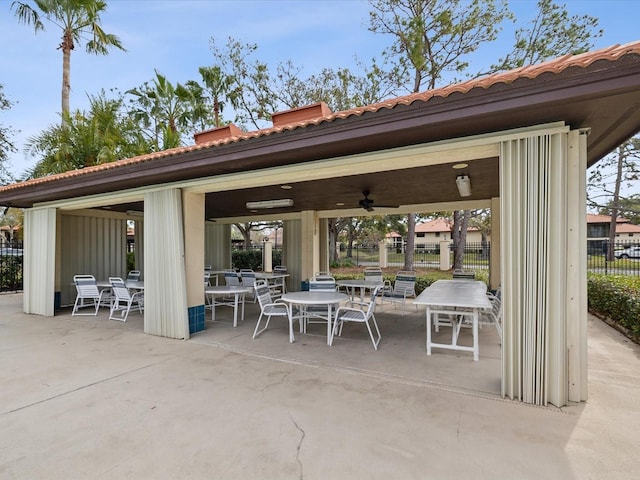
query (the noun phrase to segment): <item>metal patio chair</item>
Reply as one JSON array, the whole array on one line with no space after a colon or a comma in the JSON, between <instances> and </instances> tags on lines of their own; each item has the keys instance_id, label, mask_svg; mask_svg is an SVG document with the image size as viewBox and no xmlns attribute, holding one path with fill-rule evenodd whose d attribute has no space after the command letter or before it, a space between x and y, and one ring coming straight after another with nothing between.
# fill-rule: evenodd
<instances>
[{"instance_id":1,"label":"metal patio chair","mask_svg":"<svg viewBox=\"0 0 640 480\"><path fill-rule=\"evenodd\" d=\"M120 277L109 277L109 281L112 289L114 298L111 304L109 319L125 322L127 319L132 307L137 307L141 315L143 313L144 303L144 292L140 291L133 293L127 288L125 283Z\"/></svg>"},{"instance_id":2,"label":"metal patio chair","mask_svg":"<svg viewBox=\"0 0 640 480\"><path fill-rule=\"evenodd\" d=\"M374 289L371 295L369 302L364 302L354 301L351 305L359 305L361 308L353 307L341 307L337 310L335 322L333 327L329 345L332 345L333 341L335 335L341 336L343 327L345 322L350 322L365 323L374 348L376 351L381 339L381 334L374 315L377 295L384 286L379 286ZM374 335L371 325L373 326L377 335L377 339Z\"/></svg>"},{"instance_id":3,"label":"metal patio chair","mask_svg":"<svg viewBox=\"0 0 640 480\"><path fill-rule=\"evenodd\" d=\"M72 312L72 316L79 315L91 315L96 316L99 308L103 302L104 290L100 292L95 279L92 275L74 275L74 283L77 293ZM93 311L89 313L80 313L79 310L85 307L92 307Z\"/></svg>"},{"instance_id":4,"label":"metal patio chair","mask_svg":"<svg viewBox=\"0 0 640 480\"><path fill-rule=\"evenodd\" d=\"M274 301L271 296L271 292L268 283L264 280L257 280L254 285L255 295L260 306L260 313L253 335L253 340L267 329L272 316L287 317L289 325L289 342L292 343L295 341L293 330L293 320L290 308L288 304L278 299ZM260 328L263 317L266 317L264 327Z\"/></svg>"}]
</instances>

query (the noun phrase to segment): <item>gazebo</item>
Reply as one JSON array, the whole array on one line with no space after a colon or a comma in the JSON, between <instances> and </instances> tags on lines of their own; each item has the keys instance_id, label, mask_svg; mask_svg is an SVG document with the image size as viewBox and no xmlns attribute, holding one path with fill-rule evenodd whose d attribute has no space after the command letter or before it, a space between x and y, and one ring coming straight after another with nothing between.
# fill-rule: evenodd
<instances>
[{"instance_id":1,"label":"gazebo","mask_svg":"<svg viewBox=\"0 0 640 480\"><path fill-rule=\"evenodd\" d=\"M502 286L503 297L502 395L529 403L562 405L587 399L586 202L586 169L640 130L640 42L558 59L342 112L332 112L322 103L273 114L271 128L246 133L231 125L194 135L196 144L0 187L0 205L25 208L24 312L53 317L57 305L69 303L72 274L92 272L98 277L125 273L126 220L136 220L137 261L145 276L145 333L186 340L205 313L202 274L205 263L221 269L230 266L230 224L251 219L283 219L285 260L294 284L328 267L327 217L370 215L358 205L365 190L376 203L400 205L393 213L492 208L492 287ZM471 194L462 198L455 181L462 174L471 180Z\"/></svg>"}]
</instances>

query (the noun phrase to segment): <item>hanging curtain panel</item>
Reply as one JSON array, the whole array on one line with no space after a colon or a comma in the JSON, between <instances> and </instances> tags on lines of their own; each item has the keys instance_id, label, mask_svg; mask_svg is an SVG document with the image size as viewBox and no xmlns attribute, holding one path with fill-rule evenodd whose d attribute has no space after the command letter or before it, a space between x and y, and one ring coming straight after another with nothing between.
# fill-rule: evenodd
<instances>
[{"instance_id":1,"label":"hanging curtain panel","mask_svg":"<svg viewBox=\"0 0 640 480\"><path fill-rule=\"evenodd\" d=\"M575 235L570 237L569 216L579 216L581 196L575 194L577 187L569 188L568 165L568 133L539 135L501 143L500 175L501 179L501 219L503 314L503 395L529 403L540 405L551 403L558 406L567 405L569 384L567 349L567 331L569 322L579 322L583 319L569 318L567 304L581 288L583 280L576 275L568 282L571 251L582 248Z\"/></svg>"},{"instance_id":2,"label":"hanging curtain panel","mask_svg":"<svg viewBox=\"0 0 640 480\"><path fill-rule=\"evenodd\" d=\"M227 268L231 268L231 225L227 224L220 224L208 221L205 224L205 265L211 265L214 270L221 270Z\"/></svg>"},{"instance_id":3,"label":"hanging curtain panel","mask_svg":"<svg viewBox=\"0 0 640 480\"><path fill-rule=\"evenodd\" d=\"M283 251L282 264L287 266L288 272L290 276L287 280L287 288L295 291L301 289L302 276L301 272L302 258L302 224L301 220L285 220L283 223Z\"/></svg>"},{"instance_id":4,"label":"hanging curtain panel","mask_svg":"<svg viewBox=\"0 0 640 480\"><path fill-rule=\"evenodd\" d=\"M27 209L24 213L23 300L23 309L25 313L49 316L54 316L55 273L56 256L56 209L52 208L44 209Z\"/></svg>"},{"instance_id":5,"label":"hanging curtain panel","mask_svg":"<svg viewBox=\"0 0 640 480\"><path fill-rule=\"evenodd\" d=\"M184 248L181 191L177 188L145 193L144 223L145 307L145 333L172 338L183 339L189 338L187 304L184 261Z\"/></svg>"},{"instance_id":6,"label":"hanging curtain panel","mask_svg":"<svg viewBox=\"0 0 640 480\"><path fill-rule=\"evenodd\" d=\"M72 214L67 214L63 212L60 216L60 251L61 261L59 266L61 282L61 305L70 305L74 304L76 293L75 288L72 284L74 275L81 274L91 274L98 280L106 280L111 276L126 276L126 221L120 218L111 218L107 215L95 216Z\"/></svg>"}]
</instances>

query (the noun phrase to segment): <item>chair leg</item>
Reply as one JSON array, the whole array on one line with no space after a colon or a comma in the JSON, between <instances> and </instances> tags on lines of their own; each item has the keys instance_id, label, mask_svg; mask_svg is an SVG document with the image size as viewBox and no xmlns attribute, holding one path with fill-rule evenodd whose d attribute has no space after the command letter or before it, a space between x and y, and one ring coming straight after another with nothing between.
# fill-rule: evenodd
<instances>
[{"instance_id":1,"label":"chair leg","mask_svg":"<svg viewBox=\"0 0 640 480\"><path fill-rule=\"evenodd\" d=\"M378 345L381 339L381 334L378 327L375 317L375 316L371 315L371 320L375 328L377 335L377 342L374 338L374 336L370 327L369 322L365 322L368 330L375 350L377 350Z\"/></svg>"},{"instance_id":2,"label":"chair leg","mask_svg":"<svg viewBox=\"0 0 640 480\"><path fill-rule=\"evenodd\" d=\"M259 317L255 328L254 333L252 338L254 339L267 329L269 324L270 316L267 316L264 328L260 329L259 330L260 324L264 315L262 312Z\"/></svg>"}]
</instances>

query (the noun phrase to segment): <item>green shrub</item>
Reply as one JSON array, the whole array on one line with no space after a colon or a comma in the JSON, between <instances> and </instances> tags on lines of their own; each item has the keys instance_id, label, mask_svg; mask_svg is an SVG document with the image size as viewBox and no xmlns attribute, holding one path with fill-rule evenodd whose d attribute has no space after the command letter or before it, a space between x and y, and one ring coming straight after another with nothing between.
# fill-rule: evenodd
<instances>
[{"instance_id":1,"label":"green shrub","mask_svg":"<svg viewBox=\"0 0 640 480\"><path fill-rule=\"evenodd\" d=\"M13 290L21 290L23 280L22 276L23 268L22 262L23 258L19 256L9 256L0 258L0 291Z\"/></svg>"},{"instance_id":2,"label":"green shrub","mask_svg":"<svg viewBox=\"0 0 640 480\"><path fill-rule=\"evenodd\" d=\"M588 309L596 314L607 317L627 329L635 342L640 341L640 277L596 274L589 274L587 282L588 296Z\"/></svg>"},{"instance_id":3,"label":"green shrub","mask_svg":"<svg viewBox=\"0 0 640 480\"><path fill-rule=\"evenodd\" d=\"M127 261L126 259L127 267L127 272L137 269L135 267L135 252L127 252Z\"/></svg>"}]
</instances>

